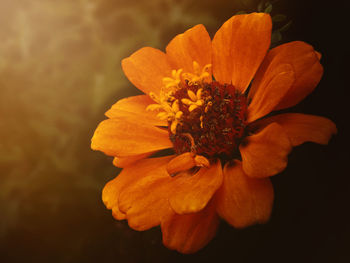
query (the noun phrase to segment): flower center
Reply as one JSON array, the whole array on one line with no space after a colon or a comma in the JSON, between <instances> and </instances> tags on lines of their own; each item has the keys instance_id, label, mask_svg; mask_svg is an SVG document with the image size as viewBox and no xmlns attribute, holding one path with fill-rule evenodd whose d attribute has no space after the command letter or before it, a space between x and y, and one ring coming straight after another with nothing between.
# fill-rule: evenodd
<instances>
[{"instance_id":1,"label":"flower center","mask_svg":"<svg viewBox=\"0 0 350 263\"><path fill-rule=\"evenodd\" d=\"M193 152L199 155L202 155L210 159L215 158L219 158L223 160L228 160L238 153L237 149L240 140L244 134L246 123L246 97L236 90L233 85L227 84L221 84L217 82L205 83L196 83L192 84L186 81L185 85L174 94L174 98L179 102L179 109L182 113L181 119L176 126L176 130L172 131L170 122L169 135L170 139L173 143L176 154L188 152Z\"/></svg>"},{"instance_id":2,"label":"flower center","mask_svg":"<svg viewBox=\"0 0 350 263\"><path fill-rule=\"evenodd\" d=\"M167 120L168 124L169 137L173 144L175 152L180 155L188 152L196 156L203 156L204 158L213 159L219 158L223 161L229 160L239 153L237 149L240 142L245 133L247 104L246 97L237 90L230 84L222 84L212 80L209 72L211 65L207 65L200 69L198 62L193 61L193 73L182 73L182 69L172 71L172 77L167 77L163 78L164 85L161 90L159 96L151 92L150 96L156 103L148 106L146 110L155 110L160 111L157 115L160 119Z\"/></svg>"}]
</instances>

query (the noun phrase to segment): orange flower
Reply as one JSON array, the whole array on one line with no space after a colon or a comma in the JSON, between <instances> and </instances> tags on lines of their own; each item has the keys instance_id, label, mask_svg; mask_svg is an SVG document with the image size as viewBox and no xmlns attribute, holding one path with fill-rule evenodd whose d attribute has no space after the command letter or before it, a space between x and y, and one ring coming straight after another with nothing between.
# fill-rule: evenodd
<instances>
[{"instance_id":1,"label":"orange flower","mask_svg":"<svg viewBox=\"0 0 350 263\"><path fill-rule=\"evenodd\" d=\"M130 81L145 94L120 100L105 113L108 118L99 124L92 139L92 149L101 151L115 157L114 164L125 169L104 187L102 198L106 206L117 220L127 219L130 227L137 230L144 230L161 225L164 245L183 253L192 253L202 248L214 237L221 217L237 229L254 224L267 222L272 210L274 194L269 177L281 172L287 166L287 156L293 147L309 141L326 145L332 134L337 132L335 125L327 118L297 113L286 113L263 118L274 111L294 106L312 92L320 80L324 70L319 62L320 54L304 42L291 42L269 50L272 24L270 16L262 13L234 16L224 23L211 40L204 26L198 25L175 37L166 48L166 53L150 47L142 48L122 61L123 70ZM148 158L158 151L173 148L174 154L170 156Z\"/></svg>"}]
</instances>

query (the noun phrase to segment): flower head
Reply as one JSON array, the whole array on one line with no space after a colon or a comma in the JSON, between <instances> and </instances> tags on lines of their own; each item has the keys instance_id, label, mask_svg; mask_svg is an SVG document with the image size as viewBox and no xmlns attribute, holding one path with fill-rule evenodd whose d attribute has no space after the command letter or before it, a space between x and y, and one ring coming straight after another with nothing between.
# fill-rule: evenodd
<instances>
[{"instance_id":1,"label":"flower head","mask_svg":"<svg viewBox=\"0 0 350 263\"><path fill-rule=\"evenodd\" d=\"M332 134L336 133L336 126L329 120L322 117L296 113L287 113L265 117L274 111L294 106L314 90L324 72L319 60L321 55L305 42L291 42L269 50L272 24L270 16L261 12L234 16L224 23L211 40L204 26L198 25L175 37L168 45L165 53L149 47L142 48L122 61L123 70L130 81L145 94L120 100L106 113L108 119L99 124L92 139L92 148L115 157L114 165L124 168L120 174L106 185L103 191L103 201L117 220L127 219L130 226L137 230L145 230L160 224L163 235L163 244L182 253L193 253L207 244L215 234L221 217L234 227L241 228L268 221L272 210L274 194L269 177L281 172L287 166L287 157L292 148L307 141L323 144L327 144ZM174 154L162 157L151 157L158 151L172 147Z\"/></svg>"}]
</instances>

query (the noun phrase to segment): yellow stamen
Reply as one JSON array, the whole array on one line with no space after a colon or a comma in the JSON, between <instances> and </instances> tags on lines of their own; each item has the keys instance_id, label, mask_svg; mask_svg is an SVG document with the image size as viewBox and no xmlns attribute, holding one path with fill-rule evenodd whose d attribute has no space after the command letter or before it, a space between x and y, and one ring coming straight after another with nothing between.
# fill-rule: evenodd
<instances>
[{"instance_id":1,"label":"yellow stamen","mask_svg":"<svg viewBox=\"0 0 350 263\"><path fill-rule=\"evenodd\" d=\"M179 111L179 101L177 100L175 100L172 105L172 111L175 113Z\"/></svg>"},{"instance_id":2,"label":"yellow stamen","mask_svg":"<svg viewBox=\"0 0 350 263\"><path fill-rule=\"evenodd\" d=\"M195 73L183 73L182 76L185 80L187 80L189 85L197 84L204 81L206 78L210 77L210 73L208 71L210 70L211 66L211 64L208 64L203 67L201 71L200 68L200 67L198 63L199 62L193 61L193 72Z\"/></svg>"},{"instance_id":3,"label":"yellow stamen","mask_svg":"<svg viewBox=\"0 0 350 263\"><path fill-rule=\"evenodd\" d=\"M147 106L146 111L152 111L164 109L163 108L160 104L151 104Z\"/></svg>"},{"instance_id":4,"label":"yellow stamen","mask_svg":"<svg viewBox=\"0 0 350 263\"><path fill-rule=\"evenodd\" d=\"M199 101L202 97L202 90L204 89L201 88L197 90L196 96Z\"/></svg>"},{"instance_id":5,"label":"yellow stamen","mask_svg":"<svg viewBox=\"0 0 350 263\"><path fill-rule=\"evenodd\" d=\"M152 92L150 92L149 95L154 101L160 104L160 101L156 94Z\"/></svg>"},{"instance_id":6,"label":"yellow stamen","mask_svg":"<svg viewBox=\"0 0 350 263\"><path fill-rule=\"evenodd\" d=\"M178 111L175 116L175 119L180 120L183 115L183 112L182 111Z\"/></svg>"},{"instance_id":7,"label":"yellow stamen","mask_svg":"<svg viewBox=\"0 0 350 263\"><path fill-rule=\"evenodd\" d=\"M208 64L204 66L202 70L203 73L203 71L207 72L211 69L212 65L210 64Z\"/></svg>"},{"instance_id":8,"label":"yellow stamen","mask_svg":"<svg viewBox=\"0 0 350 263\"><path fill-rule=\"evenodd\" d=\"M203 121L204 117L202 116L200 116L200 126L203 130Z\"/></svg>"},{"instance_id":9,"label":"yellow stamen","mask_svg":"<svg viewBox=\"0 0 350 263\"><path fill-rule=\"evenodd\" d=\"M169 115L165 112L160 112L162 113L158 113L157 116L159 119L163 120L167 120L168 116Z\"/></svg>"},{"instance_id":10,"label":"yellow stamen","mask_svg":"<svg viewBox=\"0 0 350 263\"><path fill-rule=\"evenodd\" d=\"M175 79L168 77L164 77L163 79L162 77L163 84L167 84L167 83L175 81L173 80Z\"/></svg>"},{"instance_id":11,"label":"yellow stamen","mask_svg":"<svg viewBox=\"0 0 350 263\"><path fill-rule=\"evenodd\" d=\"M183 70L181 69L177 70L172 70L172 77L164 77L162 80L163 83L165 87L165 89L175 89L175 90L179 88L179 85L181 81L181 77L180 77ZM162 90L164 93L164 88Z\"/></svg>"},{"instance_id":12,"label":"yellow stamen","mask_svg":"<svg viewBox=\"0 0 350 263\"><path fill-rule=\"evenodd\" d=\"M184 104L189 106L190 105L194 103L190 100L185 98L184 98L180 100L182 101L181 102Z\"/></svg>"},{"instance_id":13,"label":"yellow stamen","mask_svg":"<svg viewBox=\"0 0 350 263\"><path fill-rule=\"evenodd\" d=\"M197 100L195 104L198 106L202 106L204 103L204 101L202 100Z\"/></svg>"},{"instance_id":14,"label":"yellow stamen","mask_svg":"<svg viewBox=\"0 0 350 263\"><path fill-rule=\"evenodd\" d=\"M189 97L192 101L196 101L197 100L197 96L196 95L193 91L189 90L188 89L187 93Z\"/></svg>"},{"instance_id":15,"label":"yellow stamen","mask_svg":"<svg viewBox=\"0 0 350 263\"><path fill-rule=\"evenodd\" d=\"M197 84L204 81L204 79L210 76L209 72L211 65L209 64L201 68L198 62L193 61L193 73L183 73L183 69L173 70L171 72L171 76L167 76L162 79L163 85L159 95L157 95L152 92L151 91L150 96L156 103L147 106L146 110L152 110L150 111L161 110L165 111L157 114L157 117L163 120L167 120L171 122L170 127L170 131L174 134L176 133L177 125L181 124L181 120L183 113L180 109L180 100L175 98L175 94L178 89L180 89L181 82L184 80L188 80L188 85ZM190 112L204 105L204 101L202 98L202 89L198 89L196 93L188 89L187 92L188 98L182 98L181 101L184 105L187 105Z\"/></svg>"},{"instance_id":16,"label":"yellow stamen","mask_svg":"<svg viewBox=\"0 0 350 263\"><path fill-rule=\"evenodd\" d=\"M210 100L207 104L207 106L205 108L205 113L207 113L209 109L212 105L212 103Z\"/></svg>"},{"instance_id":17,"label":"yellow stamen","mask_svg":"<svg viewBox=\"0 0 350 263\"><path fill-rule=\"evenodd\" d=\"M176 80L180 80L181 78L181 74L183 70L184 69L180 69L176 71L175 78Z\"/></svg>"},{"instance_id":18,"label":"yellow stamen","mask_svg":"<svg viewBox=\"0 0 350 263\"><path fill-rule=\"evenodd\" d=\"M178 121L176 120L172 122L171 125L171 129L170 129L173 134L176 134L176 130L178 123Z\"/></svg>"},{"instance_id":19,"label":"yellow stamen","mask_svg":"<svg viewBox=\"0 0 350 263\"><path fill-rule=\"evenodd\" d=\"M191 112L197 108L198 108L198 106L194 104L193 104L191 105L190 105L188 110L190 111L188 112Z\"/></svg>"},{"instance_id":20,"label":"yellow stamen","mask_svg":"<svg viewBox=\"0 0 350 263\"><path fill-rule=\"evenodd\" d=\"M199 62L193 61L193 68L196 75L199 75L200 73L200 67L198 63Z\"/></svg>"}]
</instances>

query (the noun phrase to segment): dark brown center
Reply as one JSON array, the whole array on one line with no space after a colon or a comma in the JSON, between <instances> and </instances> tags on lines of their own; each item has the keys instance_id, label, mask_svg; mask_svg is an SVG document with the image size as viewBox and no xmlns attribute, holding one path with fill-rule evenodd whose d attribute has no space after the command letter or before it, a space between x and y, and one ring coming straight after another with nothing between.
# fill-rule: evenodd
<instances>
[{"instance_id":1,"label":"dark brown center","mask_svg":"<svg viewBox=\"0 0 350 263\"><path fill-rule=\"evenodd\" d=\"M211 83L195 84L189 85L188 83L175 93L174 97L179 100L179 110L184 113L179 124L176 128L176 133L174 134L169 130L169 134L170 138L173 143L175 151L178 154L191 151L204 156L210 159L219 158L224 161L232 159L238 152L238 146L245 132L246 122L246 114L247 106L246 97L237 90L230 84L221 84L216 81ZM197 93L198 89L202 89L202 95L203 105L190 111L188 105L184 104L180 99L187 98L187 89Z\"/></svg>"}]
</instances>

